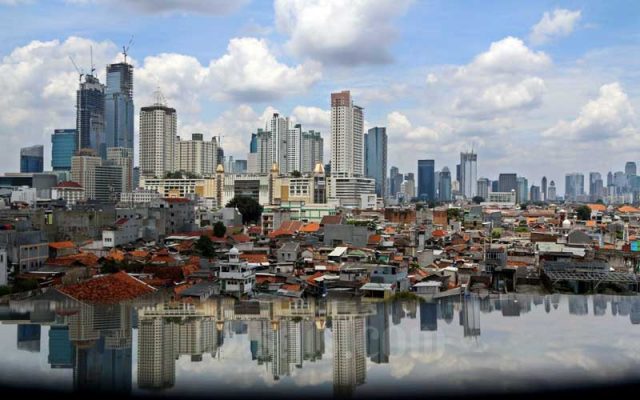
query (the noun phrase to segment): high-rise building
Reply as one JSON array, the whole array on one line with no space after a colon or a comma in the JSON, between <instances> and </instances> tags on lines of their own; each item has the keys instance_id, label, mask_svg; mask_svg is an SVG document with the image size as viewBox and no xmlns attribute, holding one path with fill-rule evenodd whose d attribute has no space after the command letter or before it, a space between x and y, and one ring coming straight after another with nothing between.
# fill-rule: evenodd
<instances>
[{"instance_id":1,"label":"high-rise building","mask_svg":"<svg viewBox=\"0 0 640 400\"><path fill-rule=\"evenodd\" d=\"M535 185L530 186L529 199L532 202L540 202L541 200L541 196L540 187Z\"/></svg>"},{"instance_id":2,"label":"high-rise building","mask_svg":"<svg viewBox=\"0 0 640 400\"><path fill-rule=\"evenodd\" d=\"M140 137L139 160L142 176L162 178L166 172L175 172L175 147L177 128L177 117L175 108L167 107L161 93L156 93L156 101L153 106L142 107L140 113Z\"/></svg>"},{"instance_id":3,"label":"high-rise building","mask_svg":"<svg viewBox=\"0 0 640 400\"><path fill-rule=\"evenodd\" d=\"M105 133L106 147L125 148L130 149L133 153L134 139L134 113L133 90L133 65L124 62L107 65L106 72L105 105Z\"/></svg>"},{"instance_id":4,"label":"high-rise building","mask_svg":"<svg viewBox=\"0 0 640 400\"><path fill-rule=\"evenodd\" d=\"M459 181L461 194L470 199L476 195L477 183L477 154L472 151L470 152L464 152L460 153L460 177Z\"/></svg>"},{"instance_id":5,"label":"high-rise building","mask_svg":"<svg viewBox=\"0 0 640 400\"><path fill-rule=\"evenodd\" d=\"M133 177L133 149L122 147L111 147L107 149L107 159L111 164L121 168L121 187L119 192L131 192L134 186Z\"/></svg>"},{"instance_id":6,"label":"high-rise building","mask_svg":"<svg viewBox=\"0 0 640 400\"><path fill-rule=\"evenodd\" d=\"M333 175L362 176L364 172L363 141L363 126L364 120L362 108L353 104L350 91L344 91L331 94L331 166Z\"/></svg>"},{"instance_id":7,"label":"high-rise building","mask_svg":"<svg viewBox=\"0 0 640 400\"><path fill-rule=\"evenodd\" d=\"M314 171L315 167L318 163L323 164L323 139L319 131L310 130L307 132L303 132L302 135L301 165L301 172L306 173L310 173Z\"/></svg>"},{"instance_id":8,"label":"high-rise building","mask_svg":"<svg viewBox=\"0 0 640 400\"><path fill-rule=\"evenodd\" d=\"M630 175L637 175L637 171L636 164L635 162L630 161L625 163L625 175L629 176Z\"/></svg>"},{"instance_id":9,"label":"high-rise building","mask_svg":"<svg viewBox=\"0 0 640 400\"><path fill-rule=\"evenodd\" d=\"M302 166L301 162L302 160L302 128L301 124L296 124L293 128L289 128L287 139L285 144L286 148L286 159L287 167L284 173L289 174L295 171L301 172Z\"/></svg>"},{"instance_id":10,"label":"high-rise building","mask_svg":"<svg viewBox=\"0 0 640 400\"><path fill-rule=\"evenodd\" d=\"M250 143L250 153L257 153L257 148L258 144L257 139L257 135L256 133L252 133Z\"/></svg>"},{"instance_id":11,"label":"high-rise building","mask_svg":"<svg viewBox=\"0 0 640 400\"><path fill-rule=\"evenodd\" d=\"M541 201L547 201L548 196L547 195L547 180L546 176L543 176L541 183L541 197L542 195Z\"/></svg>"},{"instance_id":12,"label":"high-rise building","mask_svg":"<svg viewBox=\"0 0 640 400\"><path fill-rule=\"evenodd\" d=\"M499 180L493 180L495 181L491 181L490 187L490 191L493 192L499 192Z\"/></svg>"},{"instance_id":13,"label":"high-rise building","mask_svg":"<svg viewBox=\"0 0 640 400\"><path fill-rule=\"evenodd\" d=\"M274 161L273 154L273 147L272 132L261 129L258 129L256 134L257 148L257 172L264 174L269 173L271 169L272 165Z\"/></svg>"},{"instance_id":14,"label":"high-rise building","mask_svg":"<svg viewBox=\"0 0 640 400\"><path fill-rule=\"evenodd\" d=\"M72 157L71 177L72 181L79 183L85 189L85 197L88 199L95 199L95 184L96 178L95 174L96 168L102 164L102 159L91 149L80 149L76 155Z\"/></svg>"},{"instance_id":15,"label":"high-rise building","mask_svg":"<svg viewBox=\"0 0 640 400\"><path fill-rule=\"evenodd\" d=\"M598 172L589 172L589 194L592 200L596 200L601 195L602 189L603 184L601 174Z\"/></svg>"},{"instance_id":16,"label":"high-rise building","mask_svg":"<svg viewBox=\"0 0 640 400\"><path fill-rule=\"evenodd\" d=\"M570 201L574 201L584 194L584 175L581 173L570 173L565 175L565 194L564 199Z\"/></svg>"},{"instance_id":17,"label":"high-rise building","mask_svg":"<svg viewBox=\"0 0 640 400\"><path fill-rule=\"evenodd\" d=\"M425 201L435 201L435 160L418 160L418 199Z\"/></svg>"},{"instance_id":18,"label":"high-rise building","mask_svg":"<svg viewBox=\"0 0 640 400\"><path fill-rule=\"evenodd\" d=\"M613 174L610 170L607 175L607 187L612 186L614 184L613 179Z\"/></svg>"},{"instance_id":19,"label":"high-rise building","mask_svg":"<svg viewBox=\"0 0 640 400\"><path fill-rule=\"evenodd\" d=\"M122 192L123 182L122 184L123 168L114 164L113 162L107 160L101 165L95 166L95 194L94 199L101 202L109 203L118 201Z\"/></svg>"},{"instance_id":20,"label":"high-rise building","mask_svg":"<svg viewBox=\"0 0 640 400\"><path fill-rule=\"evenodd\" d=\"M44 146L40 145L29 146L31 147L20 148L20 173L36 173L43 172L44 156Z\"/></svg>"},{"instance_id":21,"label":"high-rise building","mask_svg":"<svg viewBox=\"0 0 640 400\"><path fill-rule=\"evenodd\" d=\"M452 197L451 179L451 175L450 171L448 167L444 167L440 173L438 190L439 196L439 200L446 202L451 201Z\"/></svg>"},{"instance_id":22,"label":"high-rise building","mask_svg":"<svg viewBox=\"0 0 640 400\"><path fill-rule=\"evenodd\" d=\"M408 201L415 197L416 197L415 190L415 182L414 178L413 173L412 173L405 175L405 179L403 183L402 181L401 187L401 191L403 195L405 200Z\"/></svg>"},{"instance_id":23,"label":"high-rise building","mask_svg":"<svg viewBox=\"0 0 640 400\"><path fill-rule=\"evenodd\" d=\"M183 171L203 176L213 176L218 165L217 154L218 145L215 136L209 141L204 141L202 133L193 133L191 140L178 140L176 143L176 152L175 170Z\"/></svg>"},{"instance_id":24,"label":"high-rise building","mask_svg":"<svg viewBox=\"0 0 640 400\"><path fill-rule=\"evenodd\" d=\"M556 199L556 188L555 183L552 179L551 181L548 188L548 196L547 200L550 201L555 201Z\"/></svg>"},{"instance_id":25,"label":"high-rise building","mask_svg":"<svg viewBox=\"0 0 640 400\"><path fill-rule=\"evenodd\" d=\"M384 197L386 190L387 153L387 136L385 127L375 127L370 129L364 136L365 154L365 176L376 179L376 194L380 197Z\"/></svg>"},{"instance_id":26,"label":"high-rise building","mask_svg":"<svg viewBox=\"0 0 640 400\"><path fill-rule=\"evenodd\" d=\"M75 153L77 148L77 133L75 129L55 129L51 137L52 147L52 152L51 165L53 171L69 171L71 168L71 159Z\"/></svg>"},{"instance_id":27,"label":"high-rise building","mask_svg":"<svg viewBox=\"0 0 640 400\"><path fill-rule=\"evenodd\" d=\"M102 158L106 158L105 119L105 99L104 94L105 88L95 76L87 74L84 82L81 82L76 94L76 125L78 149L83 149L87 148L92 149Z\"/></svg>"},{"instance_id":28,"label":"high-rise building","mask_svg":"<svg viewBox=\"0 0 640 400\"><path fill-rule=\"evenodd\" d=\"M390 184L389 197L395 197L401 190L401 185L403 181L403 175L399 171L397 167L393 166L390 169L390 179L389 177Z\"/></svg>"},{"instance_id":29,"label":"high-rise building","mask_svg":"<svg viewBox=\"0 0 640 400\"><path fill-rule=\"evenodd\" d=\"M289 163L287 162L288 152L288 144L290 133L289 122L289 118L280 116L279 113L274 113L271 118L267 123L266 128L271 134L271 147L270 151L272 163L277 163L281 173L287 175L289 172ZM272 167L269 164L269 169Z\"/></svg>"},{"instance_id":30,"label":"high-rise building","mask_svg":"<svg viewBox=\"0 0 640 400\"><path fill-rule=\"evenodd\" d=\"M517 190L517 173L500 173L498 181L498 192L509 192Z\"/></svg>"},{"instance_id":31,"label":"high-rise building","mask_svg":"<svg viewBox=\"0 0 640 400\"><path fill-rule=\"evenodd\" d=\"M479 178L477 182L476 196L480 196L483 200L487 200L489 191L490 183L489 179L485 178Z\"/></svg>"},{"instance_id":32,"label":"high-rise building","mask_svg":"<svg viewBox=\"0 0 640 400\"><path fill-rule=\"evenodd\" d=\"M238 159L234 161L234 169L235 173L241 174L242 173L246 173L247 171L247 160L244 160Z\"/></svg>"},{"instance_id":33,"label":"high-rise building","mask_svg":"<svg viewBox=\"0 0 640 400\"><path fill-rule=\"evenodd\" d=\"M519 203L524 203L528 201L529 199L529 193L528 180L524 177L517 177L516 180L517 185L516 196L516 201Z\"/></svg>"}]
</instances>

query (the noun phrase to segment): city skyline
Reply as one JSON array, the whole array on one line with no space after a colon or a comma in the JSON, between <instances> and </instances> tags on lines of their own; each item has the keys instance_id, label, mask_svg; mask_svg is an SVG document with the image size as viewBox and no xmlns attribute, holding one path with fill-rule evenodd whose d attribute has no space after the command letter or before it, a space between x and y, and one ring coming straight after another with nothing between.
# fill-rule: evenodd
<instances>
[{"instance_id":1,"label":"city skyline","mask_svg":"<svg viewBox=\"0 0 640 400\"><path fill-rule=\"evenodd\" d=\"M185 139L195 132L224 137L222 145L236 160L246 157L249 135L276 111L326 136L324 160L329 160L329 93L349 89L365 111L364 132L374 126L386 126L389 137L389 165L396 165L403 171L414 171L419 158L433 158L453 171L459 154L472 145L481 158L476 175L494 177L506 170L516 171L532 182L539 182L543 175L556 181L559 193L564 193L564 174L573 171L605 173L623 168L610 157L589 158L584 156L605 146L625 160L635 160L638 127L634 112L638 109L635 60L625 57L638 48L633 33L634 14L628 2L618 1L615 6L577 2L561 6L548 3L528 4L521 10L510 4L483 6L484 13L475 12L468 28L455 24L448 36L439 15L469 16L471 7L455 2L437 2L428 7L418 2L380 2L338 42L310 35L298 21L315 10L328 9L328 17L317 22L332 25L335 12L323 0L297 5L290 1L221 3L200 8L176 2L155 13L143 2L118 9L115 1L77 3L58 2L53 6L40 2L3 4L1 20L10 28L19 24L0 46L7 80L13 82L4 92L15 100L0 114L0 132L9 133L8 150L38 144L45 144L45 166L50 164L50 135L54 129L73 129L75 111L68 101L76 97L77 75L67 56L72 56L87 73L91 45L97 77L105 84L105 65L122 61L121 46L135 36L128 56L136 70L135 113L136 155L137 159L139 107L151 104L154 89L162 82L172 82L162 87L169 102L179 113L178 134ZM25 23L42 12L51 17L63 12L69 21L59 25ZM187 41L180 27L204 28L202 38ZM159 41L146 32L162 24L172 39ZM3 157L0 166L4 171L17 170L16 157ZM362 13L357 4L344 9L337 20ZM595 111L609 103L612 111L600 120L594 119ZM390 34L366 36L371 24ZM48 118L29 119L25 116L40 108ZM125 15L134 16L139 24L118 24ZM261 73L248 76L246 71L259 64ZM18 63L28 69L24 76L16 76ZM33 61L47 59L46 66ZM409 150L415 157L403 157Z\"/></svg>"}]
</instances>

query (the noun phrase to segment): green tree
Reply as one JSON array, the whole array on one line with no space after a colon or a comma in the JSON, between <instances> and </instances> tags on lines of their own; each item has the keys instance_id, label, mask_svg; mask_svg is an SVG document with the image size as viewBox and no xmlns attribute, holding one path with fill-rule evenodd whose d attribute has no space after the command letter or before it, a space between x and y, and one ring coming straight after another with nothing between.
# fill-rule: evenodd
<instances>
[{"instance_id":1,"label":"green tree","mask_svg":"<svg viewBox=\"0 0 640 400\"><path fill-rule=\"evenodd\" d=\"M209 237L205 235L201 235L194 245L195 249L198 253L204 257L210 258L215 256L215 249L213 243Z\"/></svg>"},{"instance_id":2,"label":"green tree","mask_svg":"<svg viewBox=\"0 0 640 400\"><path fill-rule=\"evenodd\" d=\"M492 239L497 239L501 238L502 233L502 229L498 228L494 228L491 233L491 234Z\"/></svg>"},{"instance_id":3,"label":"green tree","mask_svg":"<svg viewBox=\"0 0 640 400\"><path fill-rule=\"evenodd\" d=\"M38 282L36 280L32 279L17 279L15 284L13 290L15 293L33 290L38 288L39 286Z\"/></svg>"},{"instance_id":4,"label":"green tree","mask_svg":"<svg viewBox=\"0 0 640 400\"><path fill-rule=\"evenodd\" d=\"M296 170L295 169L292 173L291 171L291 177L296 178L301 178L302 176L301 172Z\"/></svg>"},{"instance_id":5,"label":"green tree","mask_svg":"<svg viewBox=\"0 0 640 400\"><path fill-rule=\"evenodd\" d=\"M263 207L254 199L250 197L242 196L235 196L231 201L227 203L226 207L237 208L242 215L243 224L254 223L258 223L263 210Z\"/></svg>"},{"instance_id":6,"label":"green tree","mask_svg":"<svg viewBox=\"0 0 640 400\"><path fill-rule=\"evenodd\" d=\"M226 228L223 222L219 221L217 221L214 225L213 230L214 236L219 238L224 237L224 236L226 232Z\"/></svg>"},{"instance_id":7,"label":"green tree","mask_svg":"<svg viewBox=\"0 0 640 400\"><path fill-rule=\"evenodd\" d=\"M448 221L455 220L462 220L463 213L461 209L457 208L450 208L448 209L447 210L447 219Z\"/></svg>"},{"instance_id":8,"label":"green tree","mask_svg":"<svg viewBox=\"0 0 640 400\"><path fill-rule=\"evenodd\" d=\"M475 196L472 198L472 202L475 204L479 204L485 201L485 199L483 197L479 196Z\"/></svg>"},{"instance_id":9,"label":"green tree","mask_svg":"<svg viewBox=\"0 0 640 400\"><path fill-rule=\"evenodd\" d=\"M0 286L0 296L3 296L11 293L11 288L8 286Z\"/></svg>"},{"instance_id":10,"label":"green tree","mask_svg":"<svg viewBox=\"0 0 640 400\"><path fill-rule=\"evenodd\" d=\"M581 206L580 206L575 210L577 215L578 219L584 221L590 220L591 216L591 210L588 206L584 205L583 205Z\"/></svg>"}]
</instances>

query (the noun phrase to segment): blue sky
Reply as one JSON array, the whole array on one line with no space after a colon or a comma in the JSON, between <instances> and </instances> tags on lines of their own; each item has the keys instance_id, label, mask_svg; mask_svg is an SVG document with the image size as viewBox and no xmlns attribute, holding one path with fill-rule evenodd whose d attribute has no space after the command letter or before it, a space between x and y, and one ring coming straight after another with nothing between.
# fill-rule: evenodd
<instances>
[{"instance_id":1,"label":"blue sky","mask_svg":"<svg viewBox=\"0 0 640 400\"><path fill-rule=\"evenodd\" d=\"M89 46L94 46L94 59L99 75L104 77L104 65L118 58L119 48L135 36L130 55L136 62L136 108L148 103L158 82L170 103L178 109L180 135L186 136L195 131L223 136L227 152L244 159L251 131L263 125L265 116L276 109L308 127L327 131L329 93L336 90L351 89L356 103L364 106L367 126L387 125L389 137L389 162L405 172L414 171L418 158L436 158L436 169L446 166L454 170L460 151L473 145L479 152L479 175L495 179L499 172L515 171L537 184L544 174L563 188L564 172L621 171L626 160L640 161L638 110L640 66L640 4L636 1L585 2L581 1L381 1L281 0L271 1L119 0L0 0L0 72L0 89L6 96L0 102L0 135L8 140L11 156L0 158L0 170L17 170L17 148L42 142L48 146L52 128L73 127L73 101L77 78L68 58L69 54L88 69Z\"/></svg>"}]
</instances>

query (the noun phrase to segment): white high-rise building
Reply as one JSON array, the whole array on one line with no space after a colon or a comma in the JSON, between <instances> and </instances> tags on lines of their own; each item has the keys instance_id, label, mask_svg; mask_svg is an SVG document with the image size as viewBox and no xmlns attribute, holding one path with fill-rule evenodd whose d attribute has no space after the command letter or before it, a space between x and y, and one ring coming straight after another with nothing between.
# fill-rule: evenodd
<instances>
[{"instance_id":1,"label":"white high-rise building","mask_svg":"<svg viewBox=\"0 0 640 400\"><path fill-rule=\"evenodd\" d=\"M92 149L84 149L79 151L77 155L72 157L71 177L72 181L79 183L85 189L85 197L88 199L95 199L96 192L95 187L96 180L95 177L95 171L97 167L102 165L102 160Z\"/></svg>"},{"instance_id":2,"label":"white high-rise building","mask_svg":"<svg viewBox=\"0 0 640 400\"><path fill-rule=\"evenodd\" d=\"M147 177L163 177L166 172L175 172L175 147L177 128L177 117L175 108L167 107L161 94L157 92L155 105L141 108L140 115L140 133L139 158L141 175Z\"/></svg>"},{"instance_id":3,"label":"white high-rise building","mask_svg":"<svg viewBox=\"0 0 640 400\"><path fill-rule=\"evenodd\" d=\"M120 192L131 192L133 188L133 151L131 148L121 147L112 147L107 149L107 160L111 162L111 164L122 168L122 187Z\"/></svg>"},{"instance_id":4,"label":"white high-rise building","mask_svg":"<svg viewBox=\"0 0 640 400\"><path fill-rule=\"evenodd\" d=\"M348 176L361 176L364 174L363 151L363 109L353 104L350 91L344 91L331 94L331 175L344 174Z\"/></svg>"},{"instance_id":5,"label":"white high-rise building","mask_svg":"<svg viewBox=\"0 0 640 400\"><path fill-rule=\"evenodd\" d=\"M271 155L272 163L277 163L282 174L287 174L293 171L289 171L289 165L287 161L289 136L290 136L289 119L288 117L281 117L278 113L274 113L271 119L267 123L266 128L271 134ZM266 172L270 171L271 165L269 165L269 169Z\"/></svg>"},{"instance_id":6,"label":"white high-rise building","mask_svg":"<svg viewBox=\"0 0 640 400\"><path fill-rule=\"evenodd\" d=\"M473 198L477 193L477 154L472 151L467 153L464 152L460 153L460 190L467 199Z\"/></svg>"},{"instance_id":7,"label":"white high-rise building","mask_svg":"<svg viewBox=\"0 0 640 400\"><path fill-rule=\"evenodd\" d=\"M288 136L286 146L287 155L286 156L287 167L285 173L290 173L294 171L301 172L301 168L302 134L302 128L300 124L296 124L294 127L288 130Z\"/></svg>"},{"instance_id":8,"label":"white high-rise building","mask_svg":"<svg viewBox=\"0 0 640 400\"><path fill-rule=\"evenodd\" d=\"M203 141L203 133L192 133L192 140L180 140L176 142L176 156L175 169L196 174L202 176L213 176L218 163L217 157L217 153L218 146L216 138L212 137L211 141Z\"/></svg>"},{"instance_id":9,"label":"white high-rise building","mask_svg":"<svg viewBox=\"0 0 640 400\"><path fill-rule=\"evenodd\" d=\"M273 154L273 146L272 133L258 128L257 137L257 168L256 173L269 173L271 169L272 165L274 161Z\"/></svg>"}]
</instances>

